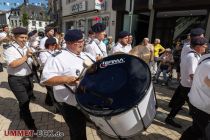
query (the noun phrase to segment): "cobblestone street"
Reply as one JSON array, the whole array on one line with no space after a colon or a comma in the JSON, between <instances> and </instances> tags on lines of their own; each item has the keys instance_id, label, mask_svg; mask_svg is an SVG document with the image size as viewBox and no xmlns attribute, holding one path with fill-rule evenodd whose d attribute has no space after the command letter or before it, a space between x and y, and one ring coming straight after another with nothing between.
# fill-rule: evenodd
<instances>
[{"instance_id":1,"label":"cobblestone street","mask_svg":"<svg viewBox=\"0 0 210 140\"><path fill-rule=\"evenodd\" d=\"M59 131L64 133L64 137L54 137L56 138L48 137L27 138L25 137L13 137L5 136L5 130L18 130L27 129L23 121L19 117L18 104L16 99L10 90L7 81L7 74L4 66L4 72L0 72L0 83L1 81L0 90L0 140L16 140L35 139L40 140L44 139L54 140L52 139L59 140L65 140L69 139L68 128L63 119L61 115L53 113L54 111L53 107L49 107L44 104L44 101L46 92L45 88L42 87L35 83L34 93L37 99L30 104L30 108L32 113L33 118L35 119L35 123L39 130L52 130L55 132ZM158 101L158 108L156 116L153 122L146 131L142 132L133 138L128 139L131 140L178 140L182 132L190 125L192 121L188 114L188 109L186 104L176 117L176 121L180 123L183 127L182 129L178 129L171 126L165 124L164 121L168 112L169 112L168 103L170 99L174 92L173 90L169 89L165 86L155 85L156 92ZM94 128L87 127L87 132L88 140L110 139L105 136L98 134ZM0 62L3 62L2 57Z\"/></svg>"}]
</instances>

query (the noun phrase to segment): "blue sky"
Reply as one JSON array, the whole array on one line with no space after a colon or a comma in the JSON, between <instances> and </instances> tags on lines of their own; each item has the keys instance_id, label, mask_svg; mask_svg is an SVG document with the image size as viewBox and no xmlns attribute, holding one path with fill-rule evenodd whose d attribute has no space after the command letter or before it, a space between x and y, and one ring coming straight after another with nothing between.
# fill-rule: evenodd
<instances>
[{"instance_id":1,"label":"blue sky","mask_svg":"<svg viewBox=\"0 0 210 140\"><path fill-rule=\"evenodd\" d=\"M4 10L9 10L13 7L15 7L23 3L25 1L23 0L0 0L0 10L6 11ZM32 5L32 3L36 5L40 5L40 3L42 3L47 4L48 0L28 0L30 4L31 3Z\"/></svg>"}]
</instances>

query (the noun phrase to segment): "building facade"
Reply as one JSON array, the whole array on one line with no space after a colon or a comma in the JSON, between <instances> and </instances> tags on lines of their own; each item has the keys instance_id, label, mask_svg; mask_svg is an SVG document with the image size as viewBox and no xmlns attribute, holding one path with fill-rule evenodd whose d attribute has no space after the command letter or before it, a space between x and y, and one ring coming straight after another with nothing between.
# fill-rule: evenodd
<instances>
[{"instance_id":1,"label":"building facade","mask_svg":"<svg viewBox=\"0 0 210 140\"><path fill-rule=\"evenodd\" d=\"M64 32L69 29L71 29L75 28L80 29L86 34L90 29L92 25L98 22L102 22L102 23L106 24L107 28L106 30L107 34L112 36L115 37L116 16L116 12L112 10L112 0L63 0L62 3L62 28Z\"/></svg>"},{"instance_id":2,"label":"building facade","mask_svg":"<svg viewBox=\"0 0 210 140\"><path fill-rule=\"evenodd\" d=\"M160 38L162 43L166 47L171 47L174 40L184 39L189 32L193 27L203 27L206 31L206 36L209 40L210 32L210 15L209 13L210 1L204 0L172 0L120 0L120 4L118 0L113 0L113 6L112 4L113 9L117 11L117 20L116 31L125 30L130 30L134 36L135 40L135 44L139 44L144 37L149 37L153 43L154 38Z\"/></svg>"},{"instance_id":3,"label":"building facade","mask_svg":"<svg viewBox=\"0 0 210 140\"><path fill-rule=\"evenodd\" d=\"M37 30L44 31L44 29L49 23L49 21L47 17L46 12L47 11L45 7L38 6L26 3L25 3L20 6L16 8L11 9L11 11L9 17L9 21L11 28L19 27L19 26L28 28L29 31L31 31L35 29ZM24 19L25 21L25 22L23 21Z\"/></svg>"},{"instance_id":4,"label":"building facade","mask_svg":"<svg viewBox=\"0 0 210 140\"><path fill-rule=\"evenodd\" d=\"M10 11L3 11L1 12L0 13L0 27L3 25L7 25L5 24L10 25L9 23L9 19L8 18L10 14ZM10 26L9 27L10 29Z\"/></svg>"}]
</instances>

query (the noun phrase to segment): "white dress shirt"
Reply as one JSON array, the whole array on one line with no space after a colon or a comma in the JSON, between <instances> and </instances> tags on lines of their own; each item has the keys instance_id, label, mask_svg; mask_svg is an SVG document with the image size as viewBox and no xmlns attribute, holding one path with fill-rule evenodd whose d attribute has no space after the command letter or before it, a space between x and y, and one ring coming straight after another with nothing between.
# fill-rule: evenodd
<instances>
[{"instance_id":1,"label":"white dress shirt","mask_svg":"<svg viewBox=\"0 0 210 140\"><path fill-rule=\"evenodd\" d=\"M188 52L192 51L191 46L190 48L190 43L186 43L185 45L184 43L181 53L181 58L185 56L185 54L186 56Z\"/></svg>"},{"instance_id":2,"label":"white dress shirt","mask_svg":"<svg viewBox=\"0 0 210 140\"><path fill-rule=\"evenodd\" d=\"M46 35L45 37L40 40L39 48L41 49L45 49L45 43L48 38Z\"/></svg>"},{"instance_id":3,"label":"white dress shirt","mask_svg":"<svg viewBox=\"0 0 210 140\"><path fill-rule=\"evenodd\" d=\"M79 56L78 56L70 51L68 50L62 50L62 52L56 56L54 57L50 57L45 64L42 75L41 82L42 83L47 80L56 76L65 76L63 75L70 76L74 76L78 77L79 75L82 71L83 67L83 63L85 59L89 59L90 56L94 61L94 58L89 54L81 52ZM77 102L76 103L75 95L63 85L56 85L58 86L53 86L54 95L56 100L59 102L64 102L71 105L76 106ZM76 87L74 86L68 86L71 87L74 91Z\"/></svg>"},{"instance_id":4,"label":"white dress shirt","mask_svg":"<svg viewBox=\"0 0 210 140\"><path fill-rule=\"evenodd\" d=\"M6 62L8 66L7 69L8 74L18 76L26 76L31 74L32 72L31 73L32 64L33 60L30 58L29 57L26 64L26 62L19 66L15 68L10 67L9 64L15 60L16 60L23 57L23 56L27 54L26 53L28 48L28 46L24 46L23 48L19 47L20 46L16 43L14 42L6 49L4 49L3 55L4 59Z\"/></svg>"},{"instance_id":5,"label":"white dress shirt","mask_svg":"<svg viewBox=\"0 0 210 140\"><path fill-rule=\"evenodd\" d=\"M192 105L201 110L209 114L210 114L210 89L204 82L204 80L207 76L209 80L210 78L210 59L206 60L205 60L204 59L208 57L210 57L210 54L205 54L207 55L202 56L199 62L200 64L198 66L194 75L193 82L190 92L188 95L189 97L189 99ZM202 62L201 62L203 59L204 61Z\"/></svg>"},{"instance_id":6,"label":"white dress shirt","mask_svg":"<svg viewBox=\"0 0 210 140\"><path fill-rule=\"evenodd\" d=\"M198 54L193 50L190 50L194 52L189 53L189 52L181 58L180 68L182 69L180 69L181 73L181 82L180 82L182 86L187 87L191 87L192 85L192 81L190 77L191 74L194 74L198 64L199 58L200 60L200 55Z\"/></svg>"},{"instance_id":7,"label":"white dress shirt","mask_svg":"<svg viewBox=\"0 0 210 140\"><path fill-rule=\"evenodd\" d=\"M117 45L113 47L112 52L113 54L117 52L129 53L132 48L130 44L129 44L125 46L124 46L120 43L119 42L116 44Z\"/></svg>"},{"instance_id":8,"label":"white dress shirt","mask_svg":"<svg viewBox=\"0 0 210 140\"><path fill-rule=\"evenodd\" d=\"M103 57L106 57L107 55L106 45L102 42L104 41L100 41L97 39L93 39L85 48L85 50L86 52L91 54L92 56L96 58L97 55L99 55Z\"/></svg>"},{"instance_id":9,"label":"white dress shirt","mask_svg":"<svg viewBox=\"0 0 210 140\"><path fill-rule=\"evenodd\" d=\"M0 35L0 40L4 39L7 35L7 33L5 32L1 32Z\"/></svg>"},{"instance_id":10,"label":"white dress shirt","mask_svg":"<svg viewBox=\"0 0 210 140\"><path fill-rule=\"evenodd\" d=\"M47 50L49 51L41 52L39 55L39 57L42 64L43 67L49 57L51 57L54 52L55 51Z\"/></svg>"}]
</instances>

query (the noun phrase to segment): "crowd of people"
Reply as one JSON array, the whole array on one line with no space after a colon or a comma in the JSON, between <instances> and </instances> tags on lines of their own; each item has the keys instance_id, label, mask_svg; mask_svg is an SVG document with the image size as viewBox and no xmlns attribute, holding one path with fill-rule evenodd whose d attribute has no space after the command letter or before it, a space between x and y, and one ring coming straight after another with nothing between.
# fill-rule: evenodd
<instances>
[{"instance_id":1,"label":"crowd of people","mask_svg":"<svg viewBox=\"0 0 210 140\"><path fill-rule=\"evenodd\" d=\"M8 81L11 90L19 102L20 116L30 130L38 131L29 108L30 101L34 99L33 89L34 75L39 83L45 86L47 90L45 104L51 106L55 106L62 115L69 128L71 140L86 140L86 125L87 117L76 107L77 103L75 96L75 90L80 81L79 77L82 73L84 66L84 61L87 59L93 63L111 55L118 53L125 53L136 56L144 60L148 65L153 76L154 83L160 83L160 74L163 73L162 86L167 85L169 80L172 76L173 68L176 68L177 76L177 81L180 83L173 96L169 104L172 109L165 120L166 123L180 129L182 126L174 121L174 118L186 101L189 106L189 110L193 120L192 126L187 129L183 134L181 140L197 140L201 138L206 140L210 140L209 130L210 132L210 58L209 54L205 54L208 42L204 35L204 30L200 28L192 29L186 42L177 42L174 50L169 48L165 48L161 45L161 41L158 37L154 40L154 44L151 44L149 38L145 37L140 45L132 46L133 38L132 34L126 31L120 31L115 44L111 36L107 36L106 31L106 26L102 23L97 23L91 27L85 40L84 34L81 30L75 29L71 29L64 33L55 32L53 27L46 27L44 35L34 30L28 33L28 29L21 27L17 27L12 30L12 37L9 33L8 26L3 26L3 31L0 35L1 44L4 46L3 57L7 65Z\"/></svg>"}]
</instances>

